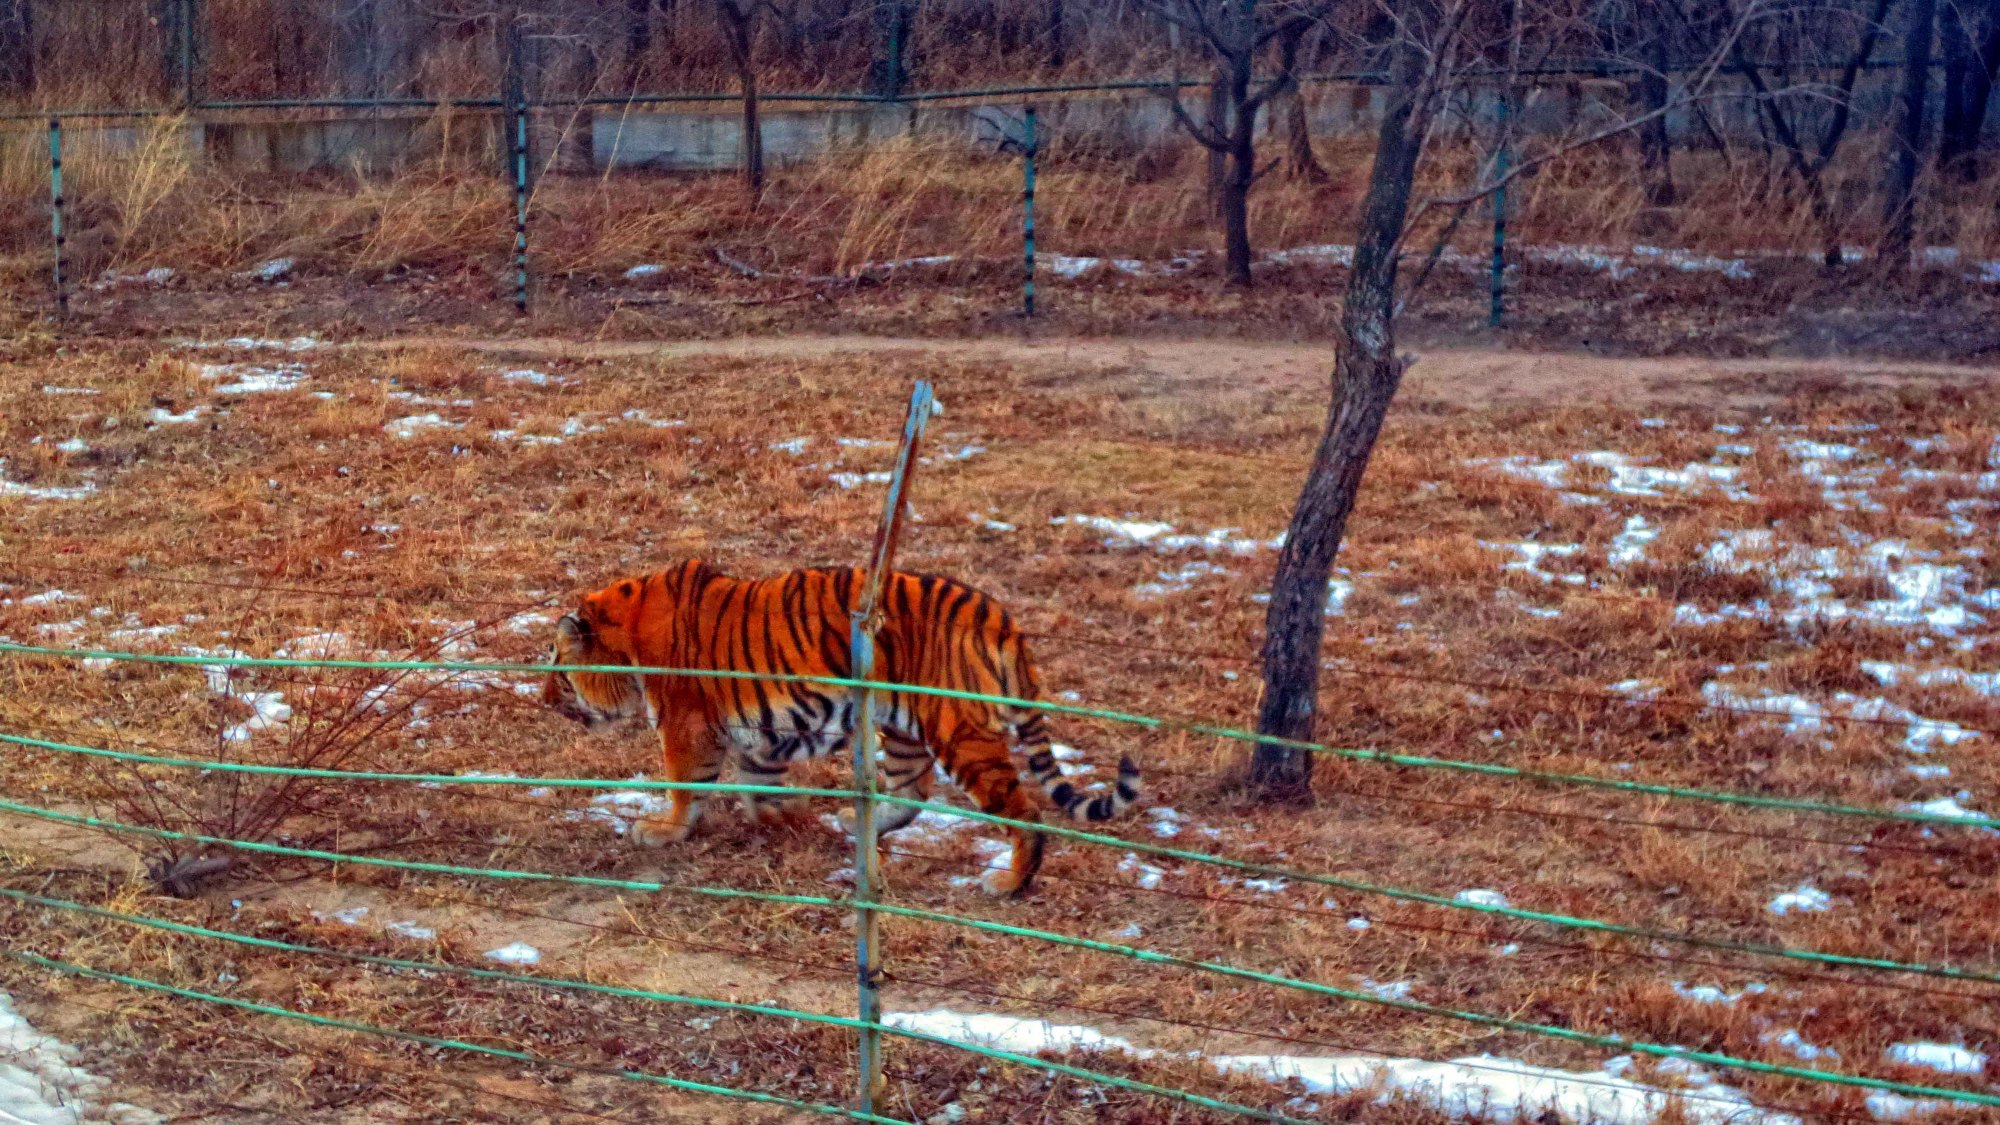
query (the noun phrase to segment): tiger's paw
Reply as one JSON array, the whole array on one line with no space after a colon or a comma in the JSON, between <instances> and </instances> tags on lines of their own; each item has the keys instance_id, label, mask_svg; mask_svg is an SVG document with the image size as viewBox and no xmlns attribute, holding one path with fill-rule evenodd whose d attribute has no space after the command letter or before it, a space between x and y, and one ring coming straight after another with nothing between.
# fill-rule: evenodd
<instances>
[{"instance_id":1,"label":"tiger's paw","mask_svg":"<svg viewBox=\"0 0 2000 1125\"><path fill-rule=\"evenodd\" d=\"M636 846L643 848L659 848L684 841L692 831L692 823L661 818L647 818L633 822L627 837Z\"/></svg>"},{"instance_id":2,"label":"tiger's paw","mask_svg":"<svg viewBox=\"0 0 2000 1125\"><path fill-rule=\"evenodd\" d=\"M1019 895L1025 892L1027 881L1023 876L1009 868L989 869L980 879L981 886L988 893L997 897L1010 897Z\"/></svg>"},{"instance_id":3,"label":"tiger's paw","mask_svg":"<svg viewBox=\"0 0 2000 1125\"><path fill-rule=\"evenodd\" d=\"M801 798L758 802L752 809L752 817L758 825L777 827L801 824L810 818L810 809L808 800Z\"/></svg>"}]
</instances>

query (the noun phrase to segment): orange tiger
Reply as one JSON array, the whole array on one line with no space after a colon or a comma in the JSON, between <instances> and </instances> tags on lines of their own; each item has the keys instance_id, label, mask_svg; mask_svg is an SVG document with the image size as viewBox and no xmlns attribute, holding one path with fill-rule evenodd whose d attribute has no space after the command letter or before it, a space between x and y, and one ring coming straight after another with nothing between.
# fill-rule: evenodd
<instances>
[{"instance_id":1,"label":"orange tiger","mask_svg":"<svg viewBox=\"0 0 2000 1125\"><path fill-rule=\"evenodd\" d=\"M551 665L631 665L844 677L850 675L850 610L866 578L859 568L804 569L761 580L731 578L696 560L659 573L625 578L589 595L558 623ZM667 781L713 782L732 758L741 784L777 785L792 761L846 751L854 714L850 691L825 685L733 678L557 672L544 681L544 703L587 726L643 716L659 732ZM1043 715L1031 709L889 690L875 703L883 750L883 788L901 797L928 799L935 760L982 811L1024 821L1037 821L1036 805L1010 758L1010 745L1024 749L1030 773L1050 802L1075 820L1110 820L1137 799L1139 770L1122 756L1115 785L1097 796L1081 792L1063 778L1052 752ZM1041 685L1021 635L1004 606L978 590L947 578L892 571L882 591L875 675L881 680L1034 700ZM664 813L635 822L630 837L643 847L684 840L701 812L697 795L675 790ZM1000 895L1025 893L1042 862L1043 835L1012 828L1012 865L987 873L986 889ZM745 809L761 823L783 817L791 805L769 795L744 795ZM909 825L918 809L885 805L877 826L885 834Z\"/></svg>"}]
</instances>

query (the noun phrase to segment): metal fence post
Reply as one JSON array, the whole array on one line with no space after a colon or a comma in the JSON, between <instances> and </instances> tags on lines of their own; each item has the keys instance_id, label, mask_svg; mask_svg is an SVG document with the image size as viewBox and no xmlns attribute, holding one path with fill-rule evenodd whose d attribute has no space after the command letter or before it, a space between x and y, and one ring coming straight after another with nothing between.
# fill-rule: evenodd
<instances>
[{"instance_id":1,"label":"metal fence post","mask_svg":"<svg viewBox=\"0 0 2000 1125\"><path fill-rule=\"evenodd\" d=\"M859 1034L857 1109L865 1113L876 1113L882 1086L880 979L882 953L879 934L879 913L874 909L873 896L879 884L879 851L875 817L878 745L875 715L878 690L866 685L853 689L853 761L856 923L857 1018L863 1025ZM904 498L918 443L935 403L931 384L920 380L914 388L864 588L850 612L851 676L869 682L875 676L875 636L880 624L880 597L891 568L905 505Z\"/></svg>"},{"instance_id":2,"label":"metal fence post","mask_svg":"<svg viewBox=\"0 0 2000 1125\"><path fill-rule=\"evenodd\" d=\"M518 22L509 22L507 30L507 101L511 116L511 168L514 184L515 206L514 236L515 304L517 315L527 315L529 296L528 233L528 107L521 36Z\"/></svg>"},{"instance_id":3,"label":"metal fence post","mask_svg":"<svg viewBox=\"0 0 2000 1125\"><path fill-rule=\"evenodd\" d=\"M64 200L62 157L62 133L61 118L52 116L49 120L48 138L49 148L51 202L51 228L53 243L52 275L58 320L66 320L69 312L69 302L65 276L65 261Z\"/></svg>"},{"instance_id":4,"label":"metal fence post","mask_svg":"<svg viewBox=\"0 0 2000 1125\"><path fill-rule=\"evenodd\" d=\"M1035 316L1035 188L1037 149L1036 111L1033 105L1025 106L1024 151L1023 227L1024 249L1024 281L1023 302L1024 316Z\"/></svg>"},{"instance_id":5,"label":"metal fence post","mask_svg":"<svg viewBox=\"0 0 2000 1125\"><path fill-rule=\"evenodd\" d=\"M1497 329L1502 325L1505 290L1505 247L1507 208L1505 178L1509 171L1511 152L1510 119L1512 88L1503 87L1496 108L1499 130L1499 141L1495 157L1495 177L1499 182L1491 198L1492 220L1492 244L1490 274L1490 303L1489 326Z\"/></svg>"},{"instance_id":6,"label":"metal fence post","mask_svg":"<svg viewBox=\"0 0 2000 1125\"><path fill-rule=\"evenodd\" d=\"M199 86L197 75L199 54L196 22L199 17L199 0L179 0L178 27L181 91L183 107L191 111L197 105Z\"/></svg>"}]
</instances>

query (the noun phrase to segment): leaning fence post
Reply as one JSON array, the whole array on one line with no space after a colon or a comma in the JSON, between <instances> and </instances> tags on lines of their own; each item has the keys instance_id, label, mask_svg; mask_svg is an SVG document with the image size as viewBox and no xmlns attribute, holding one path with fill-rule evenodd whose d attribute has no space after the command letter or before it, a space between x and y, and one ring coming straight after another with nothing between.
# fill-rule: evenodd
<instances>
[{"instance_id":1,"label":"leaning fence post","mask_svg":"<svg viewBox=\"0 0 2000 1125\"><path fill-rule=\"evenodd\" d=\"M69 312L69 301L65 277L65 250L63 173L62 164L62 128L60 118L52 116L49 121L49 149L51 204L51 228L53 243L52 275L58 320L66 320Z\"/></svg>"},{"instance_id":2,"label":"leaning fence post","mask_svg":"<svg viewBox=\"0 0 2000 1125\"><path fill-rule=\"evenodd\" d=\"M1499 131L1498 145L1495 156L1495 177L1498 182L1491 198L1492 222L1492 244L1490 274L1490 303L1489 326L1497 329L1502 325L1505 290L1505 247L1507 211L1505 178L1509 171L1511 154L1510 117L1511 89L1502 87L1496 109Z\"/></svg>"},{"instance_id":3,"label":"leaning fence post","mask_svg":"<svg viewBox=\"0 0 2000 1125\"><path fill-rule=\"evenodd\" d=\"M515 208L514 235L515 303L517 315L526 315L528 311L529 275L528 256L528 109L521 37L518 23L510 22L507 29L508 105L512 117L510 162L514 184Z\"/></svg>"},{"instance_id":4,"label":"leaning fence post","mask_svg":"<svg viewBox=\"0 0 2000 1125\"><path fill-rule=\"evenodd\" d=\"M856 794L854 824L857 994L860 1035L858 1063L858 1110L873 1114L880 1099L882 1081L880 981L882 951L873 896L879 882L879 853L875 819L878 743L874 716L878 690L865 684L875 676L875 636L880 623L880 598L891 568L905 504L904 497L919 440L934 406L931 384L920 380L914 388L865 584L850 613L851 675L863 684L853 690L853 787Z\"/></svg>"},{"instance_id":5,"label":"leaning fence post","mask_svg":"<svg viewBox=\"0 0 2000 1125\"><path fill-rule=\"evenodd\" d=\"M1023 315L1032 318L1035 314L1035 187L1037 151L1036 111L1033 105L1025 106L1024 145L1023 232L1024 250Z\"/></svg>"}]
</instances>

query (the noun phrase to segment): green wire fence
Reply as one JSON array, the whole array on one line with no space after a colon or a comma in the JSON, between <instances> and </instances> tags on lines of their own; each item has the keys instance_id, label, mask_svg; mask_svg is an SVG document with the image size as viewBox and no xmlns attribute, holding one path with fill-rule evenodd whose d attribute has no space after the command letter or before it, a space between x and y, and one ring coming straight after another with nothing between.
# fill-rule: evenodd
<instances>
[{"instance_id":1,"label":"green wire fence","mask_svg":"<svg viewBox=\"0 0 2000 1125\"><path fill-rule=\"evenodd\" d=\"M880 917L896 917L1206 974L1340 1002L1361 1004L1563 1042L1715 1066L1739 1072L1984 1107L2000 1107L2000 1096L1795 1066L1378 994L1236 965L881 901L875 819L879 807L923 810L1177 861L1559 929L1798 961L1831 967L2000 985L2000 971L1859 956L1658 930L1601 919L1474 901L947 806L876 791L873 710L898 697L922 695L1090 718L1156 731L1175 731L1239 741L1268 741L1358 762L1759 809L1986 830L2000 828L2000 820L1704 789L1272 739L1226 726L882 680L874 674L874 594L892 565L905 488L930 405L928 385L917 385L863 593L851 621L852 677L786 675L715 669L410 660L392 661L144 653L0 643L0 653L36 658L104 660L179 666L358 670L493 675L587 671L623 675L758 680L849 692L854 700L852 784L845 788L557 777L499 777L332 769L214 760L81 745L23 734L0 733L0 743L28 752L61 754L151 768L359 783L629 790L843 799L855 802L855 894L841 897L427 862L180 831L0 799L0 812L75 827L243 853L426 874L848 911L856 915L857 1018L587 982L340 951L201 927L0 887L0 896L21 905L277 952L657 1003L690 1005L853 1030L859 1039L857 1104L842 1107L634 1070L594 1068L517 1051L346 1021L184 988L21 951L4 953L16 963L342 1030L526 1063L583 1069L681 1090L872 1122L898 1122L880 1114L883 1034L920 1042L1221 1113L1290 1124L1299 1120L1283 1113L896 1025L882 1016ZM1697 1101L1706 1095L1693 1090L1651 1093ZM1591 1085L1587 1074L1563 1080Z\"/></svg>"}]
</instances>

